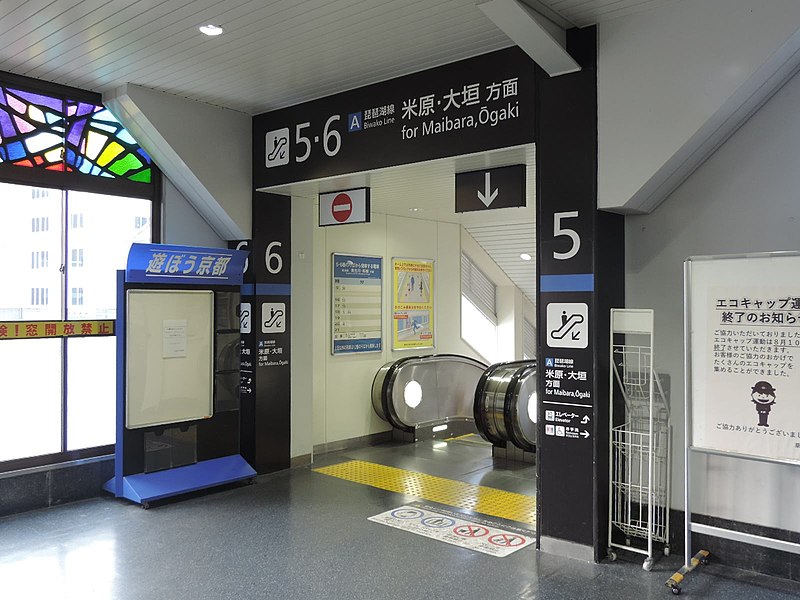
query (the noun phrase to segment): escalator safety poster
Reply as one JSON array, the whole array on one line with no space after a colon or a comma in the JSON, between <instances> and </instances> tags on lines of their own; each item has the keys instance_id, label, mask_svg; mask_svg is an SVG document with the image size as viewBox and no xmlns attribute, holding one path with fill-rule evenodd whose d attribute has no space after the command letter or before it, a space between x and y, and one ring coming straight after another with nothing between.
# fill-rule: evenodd
<instances>
[{"instance_id":1,"label":"escalator safety poster","mask_svg":"<svg viewBox=\"0 0 800 600\"><path fill-rule=\"evenodd\" d=\"M392 316L393 350L429 348L434 347L434 295L433 291L434 279L434 261L427 259L415 259L393 258L393 312Z\"/></svg>"}]
</instances>

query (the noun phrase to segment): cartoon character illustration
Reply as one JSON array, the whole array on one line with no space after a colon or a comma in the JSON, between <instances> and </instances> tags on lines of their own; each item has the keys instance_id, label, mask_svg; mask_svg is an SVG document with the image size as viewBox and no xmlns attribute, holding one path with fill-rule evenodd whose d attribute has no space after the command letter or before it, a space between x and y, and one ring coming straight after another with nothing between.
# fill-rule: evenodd
<instances>
[{"instance_id":1,"label":"cartoon character illustration","mask_svg":"<svg viewBox=\"0 0 800 600\"><path fill-rule=\"evenodd\" d=\"M752 388L751 399L754 404L759 417L759 421L758 426L769 427L768 420L768 416L771 410L772 405L776 403L775 389L769 382L763 381L758 381Z\"/></svg>"}]
</instances>

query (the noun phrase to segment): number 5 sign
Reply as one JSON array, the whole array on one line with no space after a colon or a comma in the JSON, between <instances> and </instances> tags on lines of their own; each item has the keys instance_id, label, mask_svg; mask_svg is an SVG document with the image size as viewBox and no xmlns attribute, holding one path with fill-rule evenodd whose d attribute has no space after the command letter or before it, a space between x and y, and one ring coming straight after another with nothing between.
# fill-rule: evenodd
<instances>
[{"instance_id":1,"label":"number 5 sign","mask_svg":"<svg viewBox=\"0 0 800 600\"><path fill-rule=\"evenodd\" d=\"M574 230L562 225L562 220L579 217L579 211L554 212L554 237L565 236L571 240L572 246L567 252L553 252L553 257L558 260L568 260L574 257L580 249L581 243L579 234Z\"/></svg>"}]
</instances>

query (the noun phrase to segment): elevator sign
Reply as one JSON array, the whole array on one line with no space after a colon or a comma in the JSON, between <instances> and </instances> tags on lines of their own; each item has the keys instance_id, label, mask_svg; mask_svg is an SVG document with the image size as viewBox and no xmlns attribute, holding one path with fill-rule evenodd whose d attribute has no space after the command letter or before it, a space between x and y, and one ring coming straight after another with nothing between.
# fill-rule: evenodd
<instances>
[{"instance_id":1,"label":"elevator sign","mask_svg":"<svg viewBox=\"0 0 800 600\"><path fill-rule=\"evenodd\" d=\"M370 191L368 187L349 190L319 194L319 226L326 226L356 223L365 223L370 221Z\"/></svg>"}]
</instances>

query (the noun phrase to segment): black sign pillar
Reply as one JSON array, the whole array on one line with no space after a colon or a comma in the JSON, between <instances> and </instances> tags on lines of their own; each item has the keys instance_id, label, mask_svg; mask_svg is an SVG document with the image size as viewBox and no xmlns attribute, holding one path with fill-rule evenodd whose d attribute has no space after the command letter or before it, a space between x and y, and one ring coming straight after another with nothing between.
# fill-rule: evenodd
<instances>
[{"instance_id":1,"label":"black sign pillar","mask_svg":"<svg viewBox=\"0 0 800 600\"><path fill-rule=\"evenodd\" d=\"M239 309L240 329L240 432L240 453L251 465L255 465L255 432L254 428L255 418L255 390L256 386L254 362L256 354L255 348L256 344L253 323L253 312L255 288L255 281L251 254L245 264ZM229 248L252 252L252 240L234 240L227 243Z\"/></svg>"},{"instance_id":2,"label":"black sign pillar","mask_svg":"<svg viewBox=\"0 0 800 600\"><path fill-rule=\"evenodd\" d=\"M291 347L290 343L291 277L291 198L287 196L254 192L252 238L249 247L251 251L248 272L252 274L252 296L243 294L242 301L251 312L250 334L243 334L242 379L242 418L250 423L243 423L242 448L243 455L260 474L290 467L291 386L290 373Z\"/></svg>"},{"instance_id":3,"label":"black sign pillar","mask_svg":"<svg viewBox=\"0 0 800 600\"><path fill-rule=\"evenodd\" d=\"M537 252L539 283L537 296L539 381L538 505L540 549L585 560L600 560L606 532L608 484L607 377L608 330L609 306L624 306L623 280L609 284L610 270L622 268L624 238L616 229L623 217L614 215L597 216L597 194L596 28L572 29L567 34L568 50L581 65L581 72L549 78L542 71L537 87L537 182ZM617 237L608 241L609 233Z\"/></svg>"}]
</instances>

